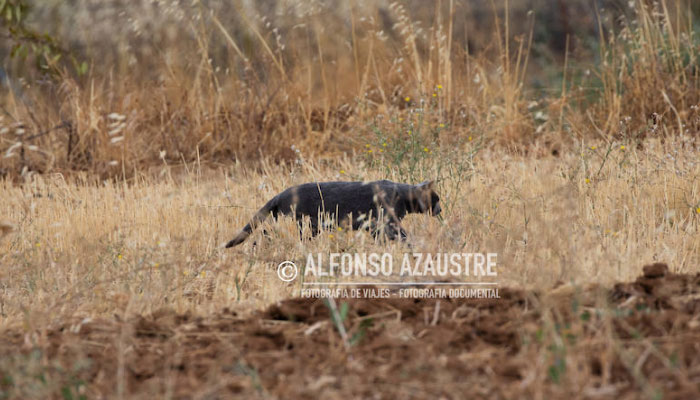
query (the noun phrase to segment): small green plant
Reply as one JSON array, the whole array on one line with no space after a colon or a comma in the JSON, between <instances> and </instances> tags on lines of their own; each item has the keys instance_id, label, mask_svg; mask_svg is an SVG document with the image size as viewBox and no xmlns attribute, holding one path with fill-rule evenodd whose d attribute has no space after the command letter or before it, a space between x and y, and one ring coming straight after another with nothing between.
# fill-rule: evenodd
<instances>
[{"instance_id":1,"label":"small green plant","mask_svg":"<svg viewBox=\"0 0 700 400\"><path fill-rule=\"evenodd\" d=\"M0 0L0 30L10 39L12 46L10 54L12 58L19 58L23 61L27 59L30 54L34 56L35 66L39 71L57 76L60 71L60 61L64 56L68 58L78 76L86 74L88 70L88 65L86 61L81 62L68 50L62 47L57 39L47 33L41 33L27 26L25 22L32 9L31 3L27 0Z\"/></svg>"},{"instance_id":2,"label":"small green plant","mask_svg":"<svg viewBox=\"0 0 700 400\"><path fill-rule=\"evenodd\" d=\"M84 400L88 398L85 393L86 383L80 376L90 366L90 362L85 359L77 360L71 368L66 368L58 363L44 364L42 360L44 354L41 349L35 348L26 355L18 355L5 358L0 363L0 399L17 398L60 398L66 400Z\"/></svg>"},{"instance_id":3,"label":"small green plant","mask_svg":"<svg viewBox=\"0 0 700 400\"><path fill-rule=\"evenodd\" d=\"M263 393L264 389L261 383L258 371L254 368L247 365L246 361L238 361L234 367L234 371L239 374L244 375L250 377L252 385L258 393Z\"/></svg>"},{"instance_id":4,"label":"small green plant","mask_svg":"<svg viewBox=\"0 0 700 400\"><path fill-rule=\"evenodd\" d=\"M426 122L424 113L420 110L412 110L406 119L399 117L395 117L386 128L376 123L372 128L375 138L375 144L365 144L365 150L370 164L379 169L384 169L388 175L394 170L404 180L416 180L421 179L420 173L424 171L436 145L436 141L430 138L432 132L426 132Z\"/></svg>"},{"instance_id":5,"label":"small green plant","mask_svg":"<svg viewBox=\"0 0 700 400\"><path fill-rule=\"evenodd\" d=\"M371 318L362 319L352 335L349 334L345 327L345 321L347 320L349 305L346 301L337 306L334 298L324 298L324 303L329 309L331 320L334 326L340 335L346 348L347 349L360 343L366 335L368 328L372 326L373 322Z\"/></svg>"},{"instance_id":6,"label":"small green plant","mask_svg":"<svg viewBox=\"0 0 700 400\"><path fill-rule=\"evenodd\" d=\"M552 346L548 348L552 354L553 358L553 362L548 369L548 375L551 381L556 384L560 383L566 371L565 348L562 346Z\"/></svg>"}]
</instances>

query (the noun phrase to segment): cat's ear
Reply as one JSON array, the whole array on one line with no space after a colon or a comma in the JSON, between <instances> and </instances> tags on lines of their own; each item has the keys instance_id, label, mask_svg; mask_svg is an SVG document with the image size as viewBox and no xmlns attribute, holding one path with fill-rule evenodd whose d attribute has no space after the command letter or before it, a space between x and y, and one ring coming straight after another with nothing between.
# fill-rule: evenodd
<instances>
[{"instance_id":1,"label":"cat's ear","mask_svg":"<svg viewBox=\"0 0 700 400\"><path fill-rule=\"evenodd\" d=\"M426 212L429 208L430 196L433 191L434 183L433 179L430 181L426 181L415 186L415 200L417 203L421 212Z\"/></svg>"},{"instance_id":2,"label":"cat's ear","mask_svg":"<svg viewBox=\"0 0 700 400\"><path fill-rule=\"evenodd\" d=\"M433 180L429 180L431 181L425 181L416 186L418 187L417 188L424 191L430 192L434 190L434 185L435 181Z\"/></svg>"}]
</instances>

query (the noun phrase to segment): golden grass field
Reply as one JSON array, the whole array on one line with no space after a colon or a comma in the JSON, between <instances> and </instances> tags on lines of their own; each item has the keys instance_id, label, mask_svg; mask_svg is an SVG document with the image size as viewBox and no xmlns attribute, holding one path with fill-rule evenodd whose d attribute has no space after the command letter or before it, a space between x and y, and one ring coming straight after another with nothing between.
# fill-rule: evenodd
<instances>
[{"instance_id":1,"label":"golden grass field","mask_svg":"<svg viewBox=\"0 0 700 400\"><path fill-rule=\"evenodd\" d=\"M50 1L29 11L27 27L44 28L69 50L58 59L41 53L42 37L23 37L28 55L6 59L0 102L0 398L443 398L694 398L700 393L700 217L700 46L695 2L605 2L605 10L584 2L456 2L331 3L279 2L167 1L103 5L84 0L74 4ZM280 282L275 269L284 259L303 264L308 254L355 253L496 253L500 299L338 299L333 303L299 298L301 282ZM410 214L404 221L408 243L377 241L365 231L327 230L311 240L300 240L294 220L266 221L267 238L259 230L238 248L222 248L266 201L286 188L304 182L383 180L412 183L436 179L444 218ZM10 36L0 40L1 55L14 44ZM76 71L77 60L86 59L86 70Z\"/></svg>"},{"instance_id":2,"label":"golden grass field","mask_svg":"<svg viewBox=\"0 0 700 400\"><path fill-rule=\"evenodd\" d=\"M275 237L254 249L251 240L232 250L222 248L266 201L284 188L308 181L335 180L346 176L351 180L398 179L366 169L362 161L348 159L332 167L306 162L290 167L267 165L259 170L238 166L216 169L201 169L196 164L178 172L167 166L129 182L110 182L78 177L64 178L61 174L32 175L24 185L4 183L1 200L7 211L4 218L15 227L2 241L2 281L14 283L3 291L3 323L45 323L74 316L109 315L115 312L146 313L170 304L180 311L212 312L226 306L261 307L299 293L300 285L286 285L276 279L275 268L283 260L304 261L308 253L349 251L382 252L386 248L365 232L326 232L316 239L300 242L292 219L268 223ZM477 157L463 175L443 179L437 184L446 208L443 223L424 215L411 215L405 222L414 250L397 243L388 244L392 252L498 252L499 284L527 288L549 288L556 284L608 284L634 279L646 263L663 261L678 273L700 273L700 245L699 224L700 166L695 149L683 150L682 138L663 143L649 139L642 150L612 142L607 163L600 168L607 149L604 144L587 146L582 152L538 159L486 152ZM425 177L433 176L427 167Z\"/></svg>"}]
</instances>

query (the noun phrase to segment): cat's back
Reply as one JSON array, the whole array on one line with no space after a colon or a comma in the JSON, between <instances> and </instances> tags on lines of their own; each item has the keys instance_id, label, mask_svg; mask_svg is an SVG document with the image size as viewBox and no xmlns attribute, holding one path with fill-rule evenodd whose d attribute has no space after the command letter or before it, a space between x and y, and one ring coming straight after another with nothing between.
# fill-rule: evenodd
<instances>
[{"instance_id":1,"label":"cat's back","mask_svg":"<svg viewBox=\"0 0 700 400\"><path fill-rule=\"evenodd\" d=\"M301 193L314 193L318 194L331 193L337 193L344 192L349 194L366 192L373 193L379 190L392 190L401 184L387 180L379 180L377 181L340 181L314 182L306 183L286 189L287 191Z\"/></svg>"},{"instance_id":2,"label":"cat's back","mask_svg":"<svg viewBox=\"0 0 700 400\"><path fill-rule=\"evenodd\" d=\"M390 192L395 192L401 184L387 180L381 180L377 181L343 181L311 182L302 184L288 188L279 195L281 198L290 199L295 203L319 200L335 202L344 200L353 200L358 201L363 200L372 201L374 194L379 191Z\"/></svg>"}]
</instances>

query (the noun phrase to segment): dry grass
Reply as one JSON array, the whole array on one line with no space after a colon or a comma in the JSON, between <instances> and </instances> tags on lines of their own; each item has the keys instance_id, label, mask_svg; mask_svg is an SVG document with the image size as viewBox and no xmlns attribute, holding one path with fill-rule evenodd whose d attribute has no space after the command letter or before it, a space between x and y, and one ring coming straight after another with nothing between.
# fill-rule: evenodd
<instances>
[{"instance_id":1,"label":"dry grass","mask_svg":"<svg viewBox=\"0 0 700 400\"><path fill-rule=\"evenodd\" d=\"M303 161L292 168L268 165L259 172L239 166L213 171L192 166L189 172L175 173L165 165L160 174L135 178L130 182L96 181L90 178L32 175L24 185L5 182L0 193L9 223L17 228L2 240L0 258L2 265L2 322L43 325L72 316L146 313L167 305L204 314L236 304L258 307L298 293L299 285L284 285L275 277L275 265L284 260L304 261L308 253L336 251L380 252L387 249L363 232L328 232L311 241L299 242L291 219L269 226L274 239L262 242L257 250L249 243L230 251L221 248L265 201L284 188L300 182L337 179L340 170L352 179L400 178L398 174L365 169L364 160L351 159L329 166ZM410 216L405 224L417 252L498 252L499 283L506 286L548 288L558 282L578 284L607 283L636 278L642 265L655 261L667 262L675 272L698 272L700 264L700 168L695 151L679 139L665 142L648 141L643 151L612 142L608 148L601 144L554 158L507 157L488 151L478 154L462 176L444 177L438 185L446 206L444 225L425 216ZM387 250L396 254L411 250L395 242ZM435 176L437 161L433 161L421 174Z\"/></svg>"},{"instance_id":2,"label":"dry grass","mask_svg":"<svg viewBox=\"0 0 700 400\"><path fill-rule=\"evenodd\" d=\"M620 14L601 10L598 25L584 2L566 2L599 38L587 48L577 36L554 38L562 53L548 54L540 29L558 17L544 0L532 15L521 2L491 2L487 13L474 2L342 3L203 1L148 1L94 8L94 0L80 0L80 13L64 2L52 2L32 17L93 62L88 76L76 77L68 70L46 81L16 66L9 69L11 90L0 94L0 356L0 397L59 397L87 391L95 397L139 395L212 394L228 385L259 397L323 394L329 380L350 377L334 394L368 397L375 388L352 383L368 374L356 360L371 363L384 375L380 389L388 393L454 396L468 374L471 389L489 381L487 394L522 393L538 398L624 393L656 395L650 382L669 383L664 374L673 374L682 390L696 383L696 365L682 358L692 356L698 320L693 276L672 276L667 287L646 297L635 285L598 293L586 305L587 319L577 314L580 288L635 279L643 265L658 261L680 274L700 273L700 163L697 156L700 127L700 62L691 1L628 2ZM355 360L326 314L312 314L306 322L244 320L255 327L250 333L237 316L299 294L300 283L283 284L274 269L283 260L305 261L307 253L354 252L469 252L498 252L498 283L511 297L500 303L480 303L450 306L451 316L440 314L440 302L400 304L409 314L390 322L383 302L369 302L382 322L365 354ZM308 181L376 179L413 182L437 178L444 211L444 222L421 215L405 218L411 248L401 243L377 243L365 232L329 231L310 241L300 241L293 220L269 223L270 241L259 234L233 251L221 248L265 201L288 186ZM268 366L273 349L281 357L303 357L293 393L277 380L278 365ZM419 349L439 379L427 385L422 363L417 376L405 374L406 342ZM361 330L363 301L356 302L348 330ZM390 370L381 351L382 340L397 344ZM144 381L146 364L154 369L155 386L126 386ZM508 382L507 391L490 380L491 367ZM640 302L656 313L649 323ZM201 372L195 379L183 357ZM469 367L474 360L481 368L462 370L445 366ZM242 341L229 341L231 326ZM315 353L321 335L323 360ZM680 323L673 307L685 309ZM85 360L101 360L84 369ZM442 339L462 335L453 343Z\"/></svg>"}]
</instances>

